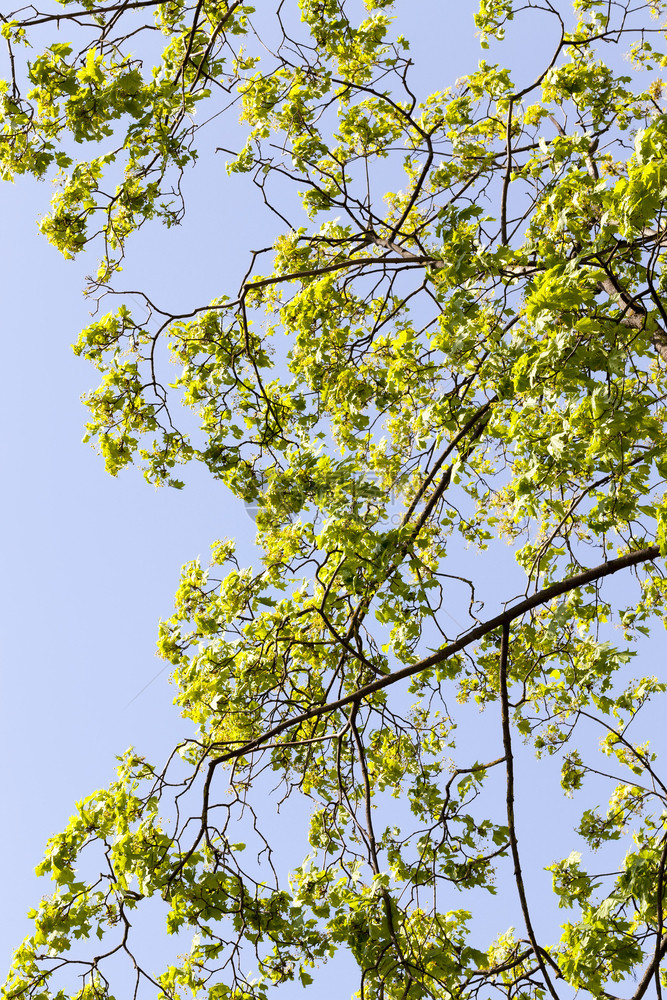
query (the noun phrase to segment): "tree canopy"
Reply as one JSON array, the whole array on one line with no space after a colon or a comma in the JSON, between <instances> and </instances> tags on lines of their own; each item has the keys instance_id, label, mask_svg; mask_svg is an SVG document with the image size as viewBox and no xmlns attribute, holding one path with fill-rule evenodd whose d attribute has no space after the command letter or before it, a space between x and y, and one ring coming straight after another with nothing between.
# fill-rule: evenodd
<instances>
[{"instance_id":1,"label":"tree canopy","mask_svg":"<svg viewBox=\"0 0 667 1000\"><path fill-rule=\"evenodd\" d=\"M666 942L667 778L649 738L662 735L656 708L667 685L653 674L650 637L665 619L667 326L666 281L667 117L660 71L667 63L666 0L482 0L474 16L483 58L469 73L430 92L408 43L420 4L383 0L286 0L253 8L240 0L62 0L43 10L31 5L2 16L7 66L1 92L0 172L56 178L56 191L41 231L68 258L90 248L101 260L88 292L103 304L122 289L121 266L143 224L177 226L206 157L228 158L212 184L242 184L248 213L266 211L272 244L249 252L243 280L173 316L147 295L141 318L127 296L83 330L74 349L99 369L99 385L88 397L87 439L97 444L111 475L136 462L154 485L184 486L190 461L202 464L254 512L260 556L253 568L238 565L232 539L214 540L210 563L184 566L173 615L159 626L159 652L172 666L177 702L189 724L165 765L128 750L113 784L80 802L66 829L50 840L39 871L55 884L32 914L35 932L18 947L3 998L207 997L213 1000L263 1000L292 980L317 990L314 969L342 950L357 963L362 1000L420 1000L663 996ZM557 854L550 858L551 900L531 867L548 819L539 796L568 805ZM143 962L135 925L149 919L152 933L193 941L160 971ZM523 36L553 39L551 54L532 81L508 46L516 23L529 17ZM511 918L489 927L486 903L500 890ZM281 805L291 831L278 837Z\"/></svg>"}]
</instances>

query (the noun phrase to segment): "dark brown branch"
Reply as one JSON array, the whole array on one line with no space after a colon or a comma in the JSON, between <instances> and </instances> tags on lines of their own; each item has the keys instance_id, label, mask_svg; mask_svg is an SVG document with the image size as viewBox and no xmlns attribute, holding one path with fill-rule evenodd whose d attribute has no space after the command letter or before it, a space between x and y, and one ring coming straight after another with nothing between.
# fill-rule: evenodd
<instances>
[{"instance_id":1,"label":"dark brown branch","mask_svg":"<svg viewBox=\"0 0 667 1000\"><path fill-rule=\"evenodd\" d=\"M364 803L367 841L369 854L369 858L374 875L379 875L380 869L372 816L372 793L365 752L361 738L356 723L356 710L352 710L349 722L361 770L364 789ZM408 983L414 982L414 977L397 936L393 916L390 897L385 887L381 891L384 912L390 936L396 950L398 958L406 973Z\"/></svg>"},{"instance_id":2,"label":"dark brown branch","mask_svg":"<svg viewBox=\"0 0 667 1000\"><path fill-rule=\"evenodd\" d=\"M175 78L174 83L177 83L180 76L183 75L183 82L185 82L185 71L192 52L194 41L203 4L203 0L199 0L194 12L192 26L189 33L188 41L186 51ZM236 0L228 8L224 16L216 27L213 33L213 37L210 41L209 45L211 45L214 39L232 15L236 9L241 4L241 0ZM199 78L206 55L206 52L200 61L197 68L196 77L191 89L195 86Z\"/></svg>"},{"instance_id":3,"label":"dark brown branch","mask_svg":"<svg viewBox=\"0 0 667 1000\"><path fill-rule=\"evenodd\" d=\"M349 267L364 265L399 265L404 267L411 266L423 266L443 267L442 263L429 257L411 256L392 258L374 256L349 259L319 267L258 279L246 282L243 289L244 293L278 283L298 280L309 277L317 278L322 275Z\"/></svg>"},{"instance_id":4,"label":"dark brown branch","mask_svg":"<svg viewBox=\"0 0 667 1000\"><path fill-rule=\"evenodd\" d=\"M532 948L550 994L554 1000L560 1000L554 987L546 967L541 949L538 945L529 911L521 867L516 830L514 808L515 795L514 788L514 775L507 679L510 621L503 623L499 669L499 688L501 711L502 734L506 772L506 805L509 839L514 866L514 875L525 925Z\"/></svg>"},{"instance_id":5,"label":"dark brown branch","mask_svg":"<svg viewBox=\"0 0 667 1000\"><path fill-rule=\"evenodd\" d=\"M426 477L412 500L408 509L401 522L401 527L405 527L428 487L453 451L468 433L489 410L497 400L498 396L494 397L477 409L464 425L452 439L438 459L430 473ZM429 505L429 513L433 506ZM420 519L420 527L424 522Z\"/></svg>"},{"instance_id":6,"label":"dark brown branch","mask_svg":"<svg viewBox=\"0 0 667 1000\"><path fill-rule=\"evenodd\" d=\"M610 272L610 277L603 279L600 283L600 287L613 299L618 300L624 307L624 311L618 321L623 326L639 330L644 330L648 313L642 303L634 299L620 284ZM662 359L667 363L667 332L657 325L652 337L652 344Z\"/></svg>"},{"instance_id":7,"label":"dark brown branch","mask_svg":"<svg viewBox=\"0 0 667 1000\"><path fill-rule=\"evenodd\" d=\"M165 0L136 0L136 2L125 2L101 7L97 10L79 9L72 12L60 12L48 15L37 12L35 17L17 22L21 28L65 20L74 20L78 18L115 11L123 12L127 10L158 6ZM2 20L11 19L13 15L9 15Z\"/></svg>"},{"instance_id":8,"label":"dark brown branch","mask_svg":"<svg viewBox=\"0 0 667 1000\"><path fill-rule=\"evenodd\" d=\"M507 212L507 202L512 166L512 156L511 133L513 106L513 99L510 99L508 109L506 131L506 163L501 196L501 240L503 244L508 245Z\"/></svg>"},{"instance_id":9,"label":"dark brown branch","mask_svg":"<svg viewBox=\"0 0 667 1000\"><path fill-rule=\"evenodd\" d=\"M632 1000L641 1000L648 988L660 963L667 953L667 935L664 935L661 941L654 957L647 968L635 992L632 997Z\"/></svg>"},{"instance_id":10,"label":"dark brown branch","mask_svg":"<svg viewBox=\"0 0 667 1000\"><path fill-rule=\"evenodd\" d=\"M664 886L665 864L667 860L667 836L665 836L659 864L657 884L657 921L656 944L654 959L656 993L658 1000L662 1000L662 990L660 980L660 948L663 935L664 920L663 907L663 896Z\"/></svg>"},{"instance_id":11,"label":"dark brown branch","mask_svg":"<svg viewBox=\"0 0 667 1000\"><path fill-rule=\"evenodd\" d=\"M424 671L448 659L479 639L557 597L622 570L655 560L660 554L659 546L655 545L634 551L551 585L523 600L488 621L481 624L417 663L411 664L373 681L350 694L334 701L313 708L281 723L252 740L235 749L213 758L209 763L209 769L214 769L217 765L247 754L282 732L307 721L359 702L373 693Z\"/></svg>"}]
</instances>

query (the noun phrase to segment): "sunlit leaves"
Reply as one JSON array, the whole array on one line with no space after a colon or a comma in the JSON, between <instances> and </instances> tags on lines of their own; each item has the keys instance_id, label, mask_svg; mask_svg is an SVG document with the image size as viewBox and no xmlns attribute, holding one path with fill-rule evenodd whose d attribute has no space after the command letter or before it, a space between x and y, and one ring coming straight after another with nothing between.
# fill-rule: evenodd
<instances>
[{"instance_id":1,"label":"sunlit leaves","mask_svg":"<svg viewBox=\"0 0 667 1000\"><path fill-rule=\"evenodd\" d=\"M82 959L86 981L73 992L55 963L96 935L120 958L144 898L161 905L168 935L195 935L187 952L139 984L168 999L197 994L216 1000L265 1000L280 983L315 984L316 966L344 948L359 965L364 998L382 1000L482 1000L490 989L521 1000L541 1000L550 974L597 996L616 995L613 983L645 974L662 927L664 789L655 742L634 731L666 688L659 677L635 675L635 640L665 620L666 590L654 544L665 550L667 347L664 264L667 135L657 65L665 59L661 2L624 13L596 0L539 11L561 39L553 61L519 93L517 67L503 65L496 46L525 13L509 0L484 0L475 18L481 42L495 51L458 81L443 78L430 93L412 66L401 4L302 0L259 10L238 2L158 3L152 11L103 9L86 0L72 38L24 52L28 62L2 85L2 176L55 174L57 186L41 232L68 258L100 238L102 263L89 291L101 297L144 223L178 224L184 215L185 170L207 156L207 135L231 158L214 183L254 186L273 211L271 237L211 302L167 314L150 299L95 316L74 348L99 371L99 385L88 394L86 439L97 444L112 475L137 462L154 484L183 487L193 460L230 489L255 519L259 554L255 567L237 565L232 541L215 542L210 565L198 559L184 565L172 615L160 623L158 652L171 666L176 699L189 728L162 772L129 752L114 784L81 802L67 829L50 841L40 870L57 888L33 914L35 933L18 951L5 996L107 998L103 958ZM540 787L511 782L512 760L534 751L551 799L578 809L565 845L539 860L553 873L554 907L544 903L549 939L472 919L500 889L505 900L522 890L512 796L538 847L545 831ZM566 584L512 618L505 667L495 611L558 580ZM605 561L639 549L638 583L603 584ZM21 11L3 25L2 35L19 52L35 25ZM647 78L630 76L604 43L624 41ZM286 863L274 857L282 814L291 808ZM582 568L598 563L585 586L565 586ZM510 749L500 728L499 711L511 725Z\"/></svg>"}]
</instances>

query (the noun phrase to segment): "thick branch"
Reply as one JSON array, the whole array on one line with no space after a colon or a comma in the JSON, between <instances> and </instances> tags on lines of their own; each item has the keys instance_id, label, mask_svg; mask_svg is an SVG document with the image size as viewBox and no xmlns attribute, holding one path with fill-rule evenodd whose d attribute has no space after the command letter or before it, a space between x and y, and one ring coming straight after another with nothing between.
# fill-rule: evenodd
<instances>
[{"instance_id":1,"label":"thick branch","mask_svg":"<svg viewBox=\"0 0 667 1000\"><path fill-rule=\"evenodd\" d=\"M613 277L602 279L600 286L611 298L619 300L626 309L619 321L621 325L635 329L642 330L645 326L647 314L643 305L632 298ZM667 363L667 333L658 326L652 337L652 344L662 359Z\"/></svg>"},{"instance_id":2,"label":"thick branch","mask_svg":"<svg viewBox=\"0 0 667 1000\"><path fill-rule=\"evenodd\" d=\"M211 771L219 764L246 755L281 733L311 719L337 711L397 682L422 672L448 659L479 639L518 618L534 608L538 607L563 594L620 571L656 559L660 554L659 546L655 545L640 550L634 551L551 585L526 598L488 621L481 624L422 660L376 679L352 693L334 701L314 707L292 718L286 720L257 737L212 759L208 764Z\"/></svg>"},{"instance_id":3,"label":"thick branch","mask_svg":"<svg viewBox=\"0 0 667 1000\"><path fill-rule=\"evenodd\" d=\"M248 291L257 290L274 284L299 280L311 277L317 278L323 275L350 267L376 265L399 265L403 267L412 266L426 266L443 267L442 263L429 257L410 255L396 258L373 256L348 259L316 267L263 278L259 278L246 282L243 289L244 296Z\"/></svg>"},{"instance_id":4,"label":"thick branch","mask_svg":"<svg viewBox=\"0 0 667 1000\"><path fill-rule=\"evenodd\" d=\"M20 27L24 28L47 23L58 22L62 20L73 20L80 17L90 17L96 14L103 14L120 11L124 12L128 10L158 6L165 0L136 0L132 2L128 1L101 7L96 11L82 8L69 12L59 12L51 14L44 14L37 11L34 17L19 21ZM18 11L14 14L10 14L2 18L5 21L12 20Z\"/></svg>"},{"instance_id":5,"label":"thick branch","mask_svg":"<svg viewBox=\"0 0 667 1000\"><path fill-rule=\"evenodd\" d=\"M641 1000L648 988L660 963L667 953L667 934L662 939L654 957L647 968L632 997L632 1000Z\"/></svg>"}]
</instances>

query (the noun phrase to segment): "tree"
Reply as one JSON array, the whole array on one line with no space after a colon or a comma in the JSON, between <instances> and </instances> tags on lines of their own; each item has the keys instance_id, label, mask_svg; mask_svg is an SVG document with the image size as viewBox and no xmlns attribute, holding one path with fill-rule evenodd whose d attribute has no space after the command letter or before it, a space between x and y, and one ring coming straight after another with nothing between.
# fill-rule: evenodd
<instances>
[{"instance_id":1,"label":"tree","mask_svg":"<svg viewBox=\"0 0 667 1000\"><path fill-rule=\"evenodd\" d=\"M516 13L553 35L553 55L534 80L485 60L445 90L426 92L403 35L407 6L382 0L288 0L257 12L240 0L64 0L45 12L26 6L2 19L8 57L0 151L3 177L58 175L58 188L41 230L67 256L101 245L101 264L88 292L101 301L114 292L131 235L147 222L179 224L198 151L240 139L227 164L230 175L247 175L273 219L273 246L252 253L240 288L222 288L216 301L173 316L145 296L148 319L134 318L128 300L84 329L74 349L100 369L100 385L88 398L87 438L97 443L111 474L139 461L149 482L181 487L175 467L198 460L255 511L261 566L241 569L229 539L214 542L210 566L185 566L172 617L160 625L159 651L172 665L178 705L194 727L162 767L129 750L120 760L117 782L80 802L66 830L50 840L40 871L56 884L34 913L35 933L19 947L2 996L10 998L149 996L258 1000L288 980L311 984L310 968L347 949L359 966L361 997L386 999L592 996L663 995L667 780L646 737L661 731L647 703L667 686L629 665L665 614L667 323L665 288L667 130L659 68L667 62L664 1L482 2L475 18L482 46L497 53ZM548 833L534 787L520 779L534 754L550 796L572 796L579 816L550 865L554 905L536 895L530 846ZM157 975L135 953L133 924L153 898L164 900L169 934L195 933L191 949ZM274 809L299 798L306 860L274 863ZM485 903L501 886L517 927L484 925ZM469 749L456 730L467 701L486 710ZM517 597L506 554L522 568L524 593ZM485 613L478 598L482 590L500 609Z\"/></svg>"}]
</instances>

